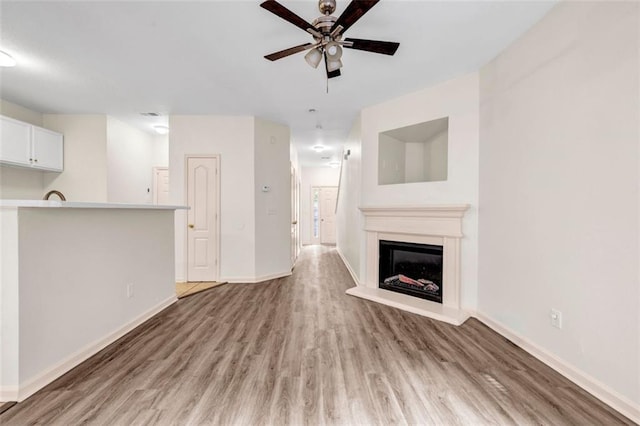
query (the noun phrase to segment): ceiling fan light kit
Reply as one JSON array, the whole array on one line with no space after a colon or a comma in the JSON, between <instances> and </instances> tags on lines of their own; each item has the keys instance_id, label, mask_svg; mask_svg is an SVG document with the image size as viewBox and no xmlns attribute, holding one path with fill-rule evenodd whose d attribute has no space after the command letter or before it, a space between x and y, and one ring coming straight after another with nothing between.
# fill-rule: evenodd
<instances>
[{"instance_id":1,"label":"ceiling fan light kit","mask_svg":"<svg viewBox=\"0 0 640 426\"><path fill-rule=\"evenodd\" d=\"M400 44L393 42L348 38L342 39L344 32L349 28L375 5L380 0L352 0L341 15L337 18L332 15L336 8L336 0L318 0L318 7L322 15L310 23L297 15L279 3L275 0L266 0L260 6L281 18L309 33L314 39L314 43L307 43L270 54L265 56L266 59L273 61L289 56L302 51L310 50L304 57L308 64L316 69L324 56L326 73L328 79L336 77L341 75L340 70L343 65L341 60L343 48L348 48L382 54L394 55Z\"/></svg>"},{"instance_id":2,"label":"ceiling fan light kit","mask_svg":"<svg viewBox=\"0 0 640 426\"><path fill-rule=\"evenodd\" d=\"M309 65L313 67L313 68L317 68L322 59L322 52L317 48L313 48L315 49L311 49L305 56L305 59Z\"/></svg>"}]
</instances>

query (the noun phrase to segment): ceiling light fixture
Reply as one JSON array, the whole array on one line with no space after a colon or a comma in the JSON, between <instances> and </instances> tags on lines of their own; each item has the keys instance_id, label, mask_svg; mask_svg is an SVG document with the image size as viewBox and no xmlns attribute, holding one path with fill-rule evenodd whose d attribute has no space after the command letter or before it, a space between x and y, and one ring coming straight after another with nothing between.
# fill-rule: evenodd
<instances>
[{"instance_id":1,"label":"ceiling light fixture","mask_svg":"<svg viewBox=\"0 0 640 426\"><path fill-rule=\"evenodd\" d=\"M327 43L325 47L325 51L329 60L336 61L340 59L342 55L342 49L340 45L336 42L334 41L330 41L332 42Z\"/></svg>"},{"instance_id":2,"label":"ceiling light fixture","mask_svg":"<svg viewBox=\"0 0 640 426\"><path fill-rule=\"evenodd\" d=\"M326 148L325 146L321 145L316 145L312 147L313 150L317 152L323 152Z\"/></svg>"},{"instance_id":3,"label":"ceiling light fixture","mask_svg":"<svg viewBox=\"0 0 640 426\"><path fill-rule=\"evenodd\" d=\"M340 163L339 161L333 161L328 164L331 168L339 168L337 167L341 164Z\"/></svg>"},{"instance_id":4,"label":"ceiling light fixture","mask_svg":"<svg viewBox=\"0 0 640 426\"><path fill-rule=\"evenodd\" d=\"M156 132L157 133L161 135L165 135L169 133L169 127L165 125L154 125L153 128Z\"/></svg>"},{"instance_id":5,"label":"ceiling light fixture","mask_svg":"<svg viewBox=\"0 0 640 426\"><path fill-rule=\"evenodd\" d=\"M333 72L340 69L343 65L342 61L340 59L336 60L332 60L328 58L327 59L327 68L328 72Z\"/></svg>"},{"instance_id":6,"label":"ceiling light fixture","mask_svg":"<svg viewBox=\"0 0 640 426\"><path fill-rule=\"evenodd\" d=\"M317 68L322 58L322 52L317 48L313 49L311 49L304 57L306 61L311 67L316 68Z\"/></svg>"},{"instance_id":7,"label":"ceiling light fixture","mask_svg":"<svg viewBox=\"0 0 640 426\"><path fill-rule=\"evenodd\" d=\"M17 63L15 59L12 56L5 52L0 50L0 67L14 67Z\"/></svg>"}]
</instances>

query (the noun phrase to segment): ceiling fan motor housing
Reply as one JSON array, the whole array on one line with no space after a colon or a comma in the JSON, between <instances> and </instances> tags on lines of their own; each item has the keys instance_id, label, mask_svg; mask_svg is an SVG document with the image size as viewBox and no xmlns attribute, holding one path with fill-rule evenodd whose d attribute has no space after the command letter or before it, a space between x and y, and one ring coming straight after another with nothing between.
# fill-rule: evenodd
<instances>
[{"instance_id":1,"label":"ceiling fan motor housing","mask_svg":"<svg viewBox=\"0 0 640 426\"><path fill-rule=\"evenodd\" d=\"M334 23L337 19L336 17L330 15L327 15L316 18L312 23L315 28L324 35L326 36L330 34Z\"/></svg>"}]
</instances>

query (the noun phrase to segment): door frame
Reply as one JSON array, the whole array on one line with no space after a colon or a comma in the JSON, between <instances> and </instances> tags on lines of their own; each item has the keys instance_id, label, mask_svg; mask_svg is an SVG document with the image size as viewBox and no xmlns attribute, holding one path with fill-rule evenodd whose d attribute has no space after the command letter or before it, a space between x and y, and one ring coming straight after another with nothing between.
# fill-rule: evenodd
<instances>
[{"instance_id":1,"label":"door frame","mask_svg":"<svg viewBox=\"0 0 640 426\"><path fill-rule=\"evenodd\" d=\"M158 188L158 172L161 171L169 171L169 168L164 166L159 166L155 167L152 167L153 179L153 188L152 201L154 205L158 204L157 200Z\"/></svg>"},{"instance_id":2,"label":"door frame","mask_svg":"<svg viewBox=\"0 0 640 426\"><path fill-rule=\"evenodd\" d=\"M215 196L216 200L215 219L215 245L217 254L217 258L215 264L216 281L221 281L220 273L221 243L220 239L221 223L220 207L221 197L221 154L185 154L184 161L184 205L188 206L188 172L189 174L188 163L189 159L194 158L215 158L217 161L217 176L215 186L216 193ZM189 254L188 245L188 211L185 211L183 226L185 230L184 235L184 260L185 282L189 282L189 269L188 258Z\"/></svg>"}]
</instances>

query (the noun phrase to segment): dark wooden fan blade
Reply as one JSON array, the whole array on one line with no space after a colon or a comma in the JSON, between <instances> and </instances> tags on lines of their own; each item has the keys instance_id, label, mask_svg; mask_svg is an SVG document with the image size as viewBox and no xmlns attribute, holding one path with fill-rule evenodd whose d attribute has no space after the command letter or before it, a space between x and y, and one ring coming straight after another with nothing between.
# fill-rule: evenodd
<instances>
[{"instance_id":1,"label":"dark wooden fan blade","mask_svg":"<svg viewBox=\"0 0 640 426\"><path fill-rule=\"evenodd\" d=\"M329 79L340 76L341 74L340 69L335 70L330 72L328 68L328 66L327 55L325 51L324 56L325 67L326 71L328 80Z\"/></svg>"},{"instance_id":2,"label":"dark wooden fan blade","mask_svg":"<svg viewBox=\"0 0 640 426\"><path fill-rule=\"evenodd\" d=\"M342 30L338 34L343 33L366 13L376 4L377 4L379 0L352 0L351 2L344 11L338 18L332 27L331 31L335 30L338 26L342 26Z\"/></svg>"},{"instance_id":3,"label":"dark wooden fan blade","mask_svg":"<svg viewBox=\"0 0 640 426\"><path fill-rule=\"evenodd\" d=\"M307 32L310 30L315 31L317 30L309 23L276 1L274 0L268 0L263 2L260 6L287 21Z\"/></svg>"},{"instance_id":4,"label":"dark wooden fan blade","mask_svg":"<svg viewBox=\"0 0 640 426\"><path fill-rule=\"evenodd\" d=\"M399 43L395 42L382 41L350 38L345 38L344 41L347 42L351 42L354 44L351 46L345 46L343 47L348 48L366 51L382 54L389 55L394 55L399 47Z\"/></svg>"},{"instance_id":5,"label":"dark wooden fan blade","mask_svg":"<svg viewBox=\"0 0 640 426\"><path fill-rule=\"evenodd\" d=\"M306 50L310 49L315 44L310 43L306 43L301 45L282 50L265 56L264 57L270 61L274 61L293 54Z\"/></svg>"}]
</instances>

